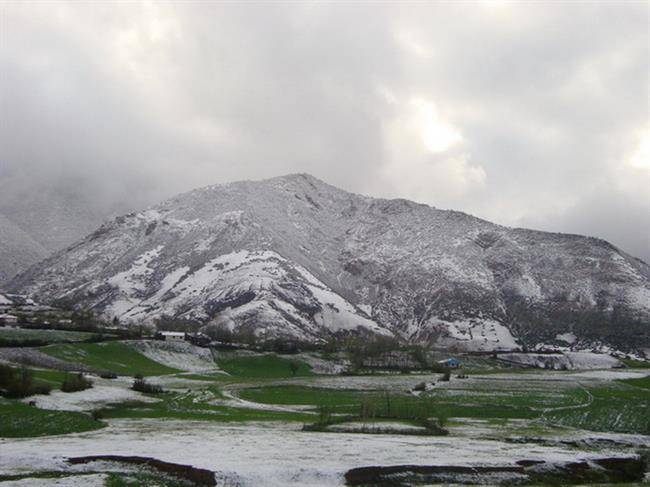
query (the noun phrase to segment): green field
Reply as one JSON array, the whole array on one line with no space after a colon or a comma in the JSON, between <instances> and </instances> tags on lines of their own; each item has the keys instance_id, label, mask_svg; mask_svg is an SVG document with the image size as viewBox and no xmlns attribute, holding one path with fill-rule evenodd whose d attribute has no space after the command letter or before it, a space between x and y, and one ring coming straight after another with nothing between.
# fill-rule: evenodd
<instances>
[{"instance_id":1,"label":"green field","mask_svg":"<svg viewBox=\"0 0 650 487\"><path fill-rule=\"evenodd\" d=\"M298 368L295 374L293 374L290 365L292 361L272 354L258 356L244 356L229 358L224 358L217 361L220 368L235 377L242 378L285 378L310 376L314 375L309 366L303 362L297 362Z\"/></svg>"},{"instance_id":2,"label":"green field","mask_svg":"<svg viewBox=\"0 0 650 487\"><path fill-rule=\"evenodd\" d=\"M254 388L250 388L240 391L239 396L244 399L260 403L280 405L302 405L325 406L340 408L353 407L359 405L362 399L376 396L376 393L341 390L336 390L302 386L287 385L285 386L273 386Z\"/></svg>"},{"instance_id":3,"label":"green field","mask_svg":"<svg viewBox=\"0 0 650 487\"><path fill-rule=\"evenodd\" d=\"M195 420L229 422L254 421L308 421L313 419L313 415L302 413L285 412L240 408L212 404L204 399L204 395L190 392L182 393L172 392L154 396L161 401L155 403L143 402L127 402L108 406L100 411L104 418L163 418L187 420ZM221 391L213 386L210 396L214 398L221 398ZM203 397L203 401L196 399Z\"/></svg>"},{"instance_id":4,"label":"green field","mask_svg":"<svg viewBox=\"0 0 650 487\"><path fill-rule=\"evenodd\" d=\"M123 343L115 341L110 342L75 344L66 344L52 345L39 349L49 355L69 362L83 364L97 370L110 371L120 375L132 375L140 374L144 376L164 375L177 373L179 371L151 360Z\"/></svg>"},{"instance_id":5,"label":"green field","mask_svg":"<svg viewBox=\"0 0 650 487\"><path fill-rule=\"evenodd\" d=\"M0 399L0 437L31 437L88 431L102 428L105 424L90 417L90 415L78 412L56 411L45 410L32 407L17 401L9 401Z\"/></svg>"},{"instance_id":6,"label":"green field","mask_svg":"<svg viewBox=\"0 0 650 487\"><path fill-rule=\"evenodd\" d=\"M650 369L650 361L641 361L632 359L628 359L624 358L620 360L629 368L640 369Z\"/></svg>"},{"instance_id":7,"label":"green field","mask_svg":"<svg viewBox=\"0 0 650 487\"><path fill-rule=\"evenodd\" d=\"M554 383L547 381L529 381L524 377L508 382L487 380L483 382L463 383L452 388L441 388L424 394L419 398L407 394L391 393L389 398L383 391L359 391L288 385L272 385L246 388L239 391L239 396L247 400L268 404L287 405L311 405L315 408L323 406L330 408L336 413L349 414L356 413L364 402L380 406L388 400L393 407L406 409L419 407L425 400L432 416L450 418L465 418L495 420L504 419L526 419L539 421L551 425L569 426L598 431L650 434L650 391L645 389L648 385L650 378L626 380L596 387L582 387L572 384Z\"/></svg>"},{"instance_id":8,"label":"green field","mask_svg":"<svg viewBox=\"0 0 650 487\"><path fill-rule=\"evenodd\" d=\"M33 374L34 379L37 384L40 383L46 384L55 389L60 389L62 383L66 377L67 373L63 371L47 369L31 369Z\"/></svg>"},{"instance_id":9,"label":"green field","mask_svg":"<svg viewBox=\"0 0 650 487\"><path fill-rule=\"evenodd\" d=\"M626 379L620 380L620 382L629 385L646 389L650 389L650 375L648 375L648 376L640 378Z\"/></svg>"},{"instance_id":10,"label":"green field","mask_svg":"<svg viewBox=\"0 0 650 487\"><path fill-rule=\"evenodd\" d=\"M588 407L553 411L547 414L547 419L557 424L591 430L630 433L650 434L650 390L625 384L613 383L607 386L590 388L586 389L592 398ZM641 379L634 379L647 386L649 377Z\"/></svg>"},{"instance_id":11,"label":"green field","mask_svg":"<svg viewBox=\"0 0 650 487\"><path fill-rule=\"evenodd\" d=\"M388 401L393 408L412 409L420 408L425 403L430 410L432 416L480 418L534 418L540 415L530 407L536 398L531 397L519 397L512 401L491 402L488 398L480 396L470 397L466 404L461 404L456 400L446 400L440 397L428 396L421 398L404 394L387 394L381 391L356 391L288 386L270 386L266 387L246 389L240 392L240 396L245 399L261 403L285 405L312 405L316 407L325 406L333 409L334 413L347 414L353 414L359 411L362 403L367 403L383 409Z\"/></svg>"}]
</instances>

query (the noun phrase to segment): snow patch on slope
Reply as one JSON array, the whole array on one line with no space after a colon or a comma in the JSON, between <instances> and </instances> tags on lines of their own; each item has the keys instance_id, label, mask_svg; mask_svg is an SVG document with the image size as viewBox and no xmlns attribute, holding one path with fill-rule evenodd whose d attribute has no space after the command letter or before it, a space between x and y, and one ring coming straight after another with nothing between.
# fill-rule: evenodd
<instances>
[{"instance_id":1,"label":"snow patch on slope","mask_svg":"<svg viewBox=\"0 0 650 487\"><path fill-rule=\"evenodd\" d=\"M501 354L498 356L499 360L538 368L556 370L582 370L614 368L621 367L621 362L617 359L608 355L586 352L566 352L562 353L543 354L529 353L519 353Z\"/></svg>"},{"instance_id":2,"label":"snow patch on slope","mask_svg":"<svg viewBox=\"0 0 650 487\"><path fill-rule=\"evenodd\" d=\"M481 320L475 320L460 320L452 322L438 322L437 326L443 326L443 333L436 344L440 345L449 346L454 346L465 351L486 351L511 350L520 348L516 340L507 328L497 321L487 319Z\"/></svg>"},{"instance_id":3,"label":"snow patch on slope","mask_svg":"<svg viewBox=\"0 0 650 487\"><path fill-rule=\"evenodd\" d=\"M319 328L331 331L352 330L360 327L383 334L391 334L372 320L360 314L354 306L332 290L304 268L288 261L276 252L268 250L240 250L212 258L199 268L192 270L186 266L175 269L164 276L151 296L142 298L137 297L143 289L140 285L145 278L151 281L152 270L147 266L160 254L161 247L157 247L139 257L130 269L107 280L119 288L121 295L109 308L110 313L119 313L122 320L130 321L137 320L152 321L164 315L175 316L181 308L188 309L184 317L205 320L214 319L234 329L235 323L256 322L260 328L258 335L267 336L290 332L298 338L309 339L319 334ZM223 303L216 312L210 310L211 303ZM306 315L304 308L317 310L312 317ZM242 296L247 297L242 303Z\"/></svg>"},{"instance_id":4,"label":"snow patch on slope","mask_svg":"<svg viewBox=\"0 0 650 487\"><path fill-rule=\"evenodd\" d=\"M48 395L30 396L22 401L27 402L34 401L39 408L53 410L76 411L85 411L104 408L107 404L128 401L156 402L160 400L145 395L130 388L132 382L131 378L105 379L92 377L93 387L84 391L70 392L63 392L59 390L54 390Z\"/></svg>"},{"instance_id":5,"label":"snow patch on slope","mask_svg":"<svg viewBox=\"0 0 650 487\"><path fill-rule=\"evenodd\" d=\"M196 346L186 342L173 342L150 340L143 340L141 341L131 341L125 342L131 347L143 355L152 360L168 367L190 372L195 372L213 370L217 370L218 368L209 349Z\"/></svg>"}]
</instances>

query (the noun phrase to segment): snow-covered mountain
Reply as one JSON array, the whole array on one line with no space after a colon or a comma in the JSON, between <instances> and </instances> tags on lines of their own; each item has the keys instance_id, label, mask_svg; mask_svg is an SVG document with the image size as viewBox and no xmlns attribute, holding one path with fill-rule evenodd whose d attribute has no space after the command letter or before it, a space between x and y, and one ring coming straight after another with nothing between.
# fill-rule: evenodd
<instances>
[{"instance_id":1,"label":"snow-covered mountain","mask_svg":"<svg viewBox=\"0 0 650 487\"><path fill-rule=\"evenodd\" d=\"M82 240L31 268L11 282L10 288L42 299L69 298L123 321L151 321L162 316L182 317L252 330L261 336L291 336L312 341L339 330L363 328L416 341L475 350L508 349L554 340L557 335L573 333L578 344L605 344L624 349L650 347L650 267L600 239L503 227L460 212L441 210L404 200L375 199L345 192L310 176L300 174L254 182L249 181L211 186L182 194L146 210L115 218Z\"/></svg>"}]
</instances>

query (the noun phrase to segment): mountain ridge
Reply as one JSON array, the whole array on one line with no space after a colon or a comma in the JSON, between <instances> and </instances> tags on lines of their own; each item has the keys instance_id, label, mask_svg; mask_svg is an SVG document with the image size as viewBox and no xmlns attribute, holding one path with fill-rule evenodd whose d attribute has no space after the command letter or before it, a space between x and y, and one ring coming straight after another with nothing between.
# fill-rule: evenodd
<instances>
[{"instance_id":1,"label":"mountain ridge","mask_svg":"<svg viewBox=\"0 0 650 487\"><path fill-rule=\"evenodd\" d=\"M88 236L11 280L10 288L48 299L68 298L125 321L152 321L164 315L192 319L214 325L248 329L262 336L285 336L314 341L341 330L364 328L414 341L479 350L532 346L578 328L583 344L647 348L650 310L650 267L599 238L506 227L457 211L441 209L403 199L374 198L347 192L303 173L256 181L244 181L206 186L173 197L143 211L114 218Z\"/></svg>"}]
</instances>

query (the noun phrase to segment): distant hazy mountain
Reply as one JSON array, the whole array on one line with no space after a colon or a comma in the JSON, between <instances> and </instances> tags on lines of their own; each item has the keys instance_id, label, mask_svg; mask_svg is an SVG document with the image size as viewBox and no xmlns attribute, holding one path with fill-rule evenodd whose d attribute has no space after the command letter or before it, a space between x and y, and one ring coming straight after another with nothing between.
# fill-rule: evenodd
<instances>
[{"instance_id":1,"label":"distant hazy mountain","mask_svg":"<svg viewBox=\"0 0 650 487\"><path fill-rule=\"evenodd\" d=\"M650 346L650 267L600 239L503 227L459 212L441 210L404 200L375 199L345 192L307 175L292 175L263 181L210 186L179 195L145 211L118 217L77 243L42 262L12 281L11 289L33 294L41 300L68 297L123 321L153 320L164 315L248 328L264 336L291 336L314 341L342 329L366 328L420 342L478 350L512 348L576 336L574 342L583 346L605 344L624 349Z\"/></svg>"},{"instance_id":2,"label":"distant hazy mountain","mask_svg":"<svg viewBox=\"0 0 650 487\"><path fill-rule=\"evenodd\" d=\"M48 254L47 250L29 235L2 214L0 214L0 283L15 275L18 272L23 270L47 256Z\"/></svg>"},{"instance_id":3,"label":"distant hazy mountain","mask_svg":"<svg viewBox=\"0 0 650 487\"><path fill-rule=\"evenodd\" d=\"M28 184L24 181L7 179L0 182L0 283L54 252L62 249L90 233L109 217L116 214L103 207L109 205L94 204L93 199L76 188L69 188L41 183Z\"/></svg>"}]
</instances>

